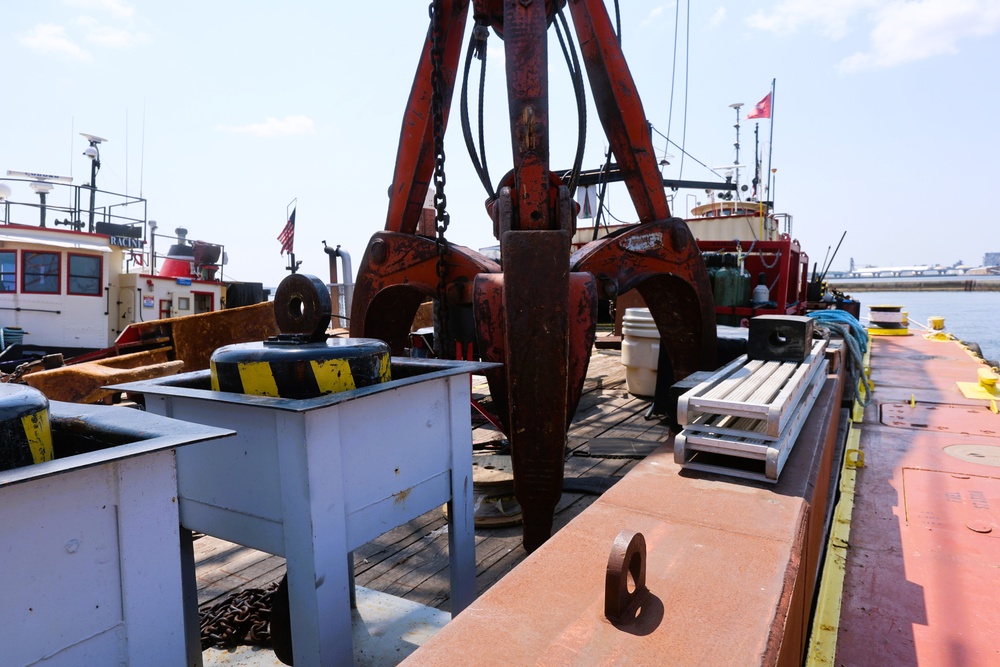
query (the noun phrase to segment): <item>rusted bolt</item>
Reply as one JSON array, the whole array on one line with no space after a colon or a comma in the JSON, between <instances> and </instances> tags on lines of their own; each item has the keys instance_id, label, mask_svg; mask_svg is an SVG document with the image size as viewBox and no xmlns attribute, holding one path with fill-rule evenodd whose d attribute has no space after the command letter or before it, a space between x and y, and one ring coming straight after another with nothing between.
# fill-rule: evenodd
<instances>
[{"instance_id":1,"label":"rusted bolt","mask_svg":"<svg viewBox=\"0 0 1000 667\"><path fill-rule=\"evenodd\" d=\"M601 290L604 296L610 298L616 297L618 293L618 287L616 281L610 278L601 276L600 283Z\"/></svg>"},{"instance_id":2,"label":"rusted bolt","mask_svg":"<svg viewBox=\"0 0 1000 667\"><path fill-rule=\"evenodd\" d=\"M640 604L646 593L646 546L643 534L623 529L613 543L607 566L605 585L605 615L612 622L627 620L627 614Z\"/></svg>"},{"instance_id":3,"label":"rusted bolt","mask_svg":"<svg viewBox=\"0 0 1000 667\"><path fill-rule=\"evenodd\" d=\"M676 252L683 252L687 247L689 239L689 235L686 233L686 229L679 226L673 226L670 233L672 245Z\"/></svg>"},{"instance_id":4,"label":"rusted bolt","mask_svg":"<svg viewBox=\"0 0 1000 667\"><path fill-rule=\"evenodd\" d=\"M378 239L372 243L371 250L371 259L376 264L380 264L385 261L387 250L384 240Z\"/></svg>"}]
</instances>

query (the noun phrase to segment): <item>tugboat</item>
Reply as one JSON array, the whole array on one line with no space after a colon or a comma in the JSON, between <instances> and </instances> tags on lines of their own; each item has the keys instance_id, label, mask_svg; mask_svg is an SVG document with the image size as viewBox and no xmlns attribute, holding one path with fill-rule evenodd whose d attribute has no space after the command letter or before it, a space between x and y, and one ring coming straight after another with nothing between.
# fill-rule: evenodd
<instances>
[{"instance_id":1,"label":"tugboat","mask_svg":"<svg viewBox=\"0 0 1000 667\"><path fill-rule=\"evenodd\" d=\"M72 177L8 170L0 186L0 363L58 353L68 359L113 345L118 336L132 323L220 310L225 304L222 268L226 260L223 245L188 240L186 228L177 228L173 237L156 234L157 222L147 219L147 202L144 198L97 189L96 178L100 165L100 137L84 135L90 144L84 153L92 162L90 183L74 185ZM170 243L166 257L161 259L156 252L156 243Z\"/></svg>"}]
</instances>

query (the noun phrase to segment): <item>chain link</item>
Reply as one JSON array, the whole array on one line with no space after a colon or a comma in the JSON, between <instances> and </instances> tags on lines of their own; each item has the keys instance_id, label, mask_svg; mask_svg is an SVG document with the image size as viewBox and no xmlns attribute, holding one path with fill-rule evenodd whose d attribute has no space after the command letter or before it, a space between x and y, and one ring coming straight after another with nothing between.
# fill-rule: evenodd
<instances>
[{"instance_id":1,"label":"chain link","mask_svg":"<svg viewBox=\"0 0 1000 667\"><path fill-rule=\"evenodd\" d=\"M448 245L445 235L449 225L450 217L447 211L444 140L444 87L442 25L443 19L441 9L443 4L442 0L433 0L429 6L429 14L431 21L431 48L432 118L434 149L434 172L433 176L436 231L436 247L438 256L436 270L438 281L437 289L438 311L438 330L434 343L437 356L451 358L449 342L449 316L447 300L447 281L448 267L447 263Z\"/></svg>"},{"instance_id":2,"label":"chain link","mask_svg":"<svg viewBox=\"0 0 1000 667\"><path fill-rule=\"evenodd\" d=\"M273 596L278 584L273 584L265 589L253 588L234 594L208 609L200 611L200 633L202 650L213 647L229 649L241 645L271 647L271 637L269 627Z\"/></svg>"}]
</instances>

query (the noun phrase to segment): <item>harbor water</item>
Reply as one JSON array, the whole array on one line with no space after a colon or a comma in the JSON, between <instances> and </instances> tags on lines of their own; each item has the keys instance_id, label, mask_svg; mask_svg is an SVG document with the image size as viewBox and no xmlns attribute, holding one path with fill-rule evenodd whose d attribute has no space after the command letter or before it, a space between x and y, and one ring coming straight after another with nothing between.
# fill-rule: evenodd
<instances>
[{"instance_id":1,"label":"harbor water","mask_svg":"<svg viewBox=\"0 0 1000 667\"><path fill-rule=\"evenodd\" d=\"M909 314L910 330L916 333L921 329L913 322L926 326L931 315L945 317L945 330L966 343L978 343L985 359L1000 360L1000 293L985 291L976 292L936 291L858 292L851 294L853 298L861 303L862 324L866 322L869 312L868 308L873 305L900 305Z\"/></svg>"}]
</instances>

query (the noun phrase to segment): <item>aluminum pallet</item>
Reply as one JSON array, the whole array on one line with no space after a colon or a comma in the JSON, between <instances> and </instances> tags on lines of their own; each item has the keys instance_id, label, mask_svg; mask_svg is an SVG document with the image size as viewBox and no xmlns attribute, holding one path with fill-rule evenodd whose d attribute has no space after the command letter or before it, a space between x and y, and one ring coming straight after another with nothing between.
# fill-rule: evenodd
<instances>
[{"instance_id":1,"label":"aluminum pallet","mask_svg":"<svg viewBox=\"0 0 1000 667\"><path fill-rule=\"evenodd\" d=\"M820 392L826 373L826 341L816 341L808 357L801 363L748 360L745 354L685 394L678 400L678 421L685 428L675 439L675 462L687 468L776 483L807 416Z\"/></svg>"}]
</instances>

